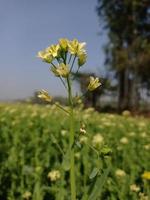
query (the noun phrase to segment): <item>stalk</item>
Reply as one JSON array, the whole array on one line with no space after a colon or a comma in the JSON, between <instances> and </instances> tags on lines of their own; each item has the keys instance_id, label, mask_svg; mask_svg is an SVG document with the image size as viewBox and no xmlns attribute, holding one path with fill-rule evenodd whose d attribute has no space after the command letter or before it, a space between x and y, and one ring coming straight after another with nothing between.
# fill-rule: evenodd
<instances>
[{"instance_id":1,"label":"stalk","mask_svg":"<svg viewBox=\"0 0 150 200\"><path fill-rule=\"evenodd\" d=\"M71 200L76 200L76 192L75 175L75 168L74 153L74 149L73 147L75 134L74 127L74 114L73 107L72 90L71 85L69 77L67 77L68 91L68 101L70 109L70 119L69 117L70 123L70 130L69 143L70 159L70 178L71 194Z\"/></svg>"}]
</instances>

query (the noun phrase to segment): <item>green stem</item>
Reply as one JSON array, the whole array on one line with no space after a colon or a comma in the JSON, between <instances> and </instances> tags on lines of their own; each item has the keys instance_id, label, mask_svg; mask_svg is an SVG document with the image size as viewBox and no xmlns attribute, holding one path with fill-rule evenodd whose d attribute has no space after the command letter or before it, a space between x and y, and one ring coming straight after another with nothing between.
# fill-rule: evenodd
<instances>
[{"instance_id":1,"label":"green stem","mask_svg":"<svg viewBox=\"0 0 150 200\"><path fill-rule=\"evenodd\" d=\"M65 156L65 154L63 150L57 141L57 140L54 135L51 135L52 142L56 145L62 155Z\"/></svg>"},{"instance_id":2,"label":"green stem","mask_svg":"<svg viewBox=\"0 0 150 200\"><path fill-rule=\"evenodd\" d=\"M76 76L78 73L80 68L78 66L78 68L75 74L74 75L72 80L75 80Z\"/></svg>"},{"instance_id":3,"label":"green stem","mask_svg":"<svg viewBox=\"0 0 150 200\"><path fill-rule=\"evenodd\" d=\"M62 106L56 103L53 105L55 105L59 108L65 112L70 115L70 112L62 107Z\"/></svg>"},{"instance_id":4,"label":"green stem","mask_svg":"<svg viewBox=\"0 0 150 200\"><path fill-rule=\"evenodd\" d=\"M98 161L99 159L99 153L94 147L87 143L86 143L97 155L98 157Z\"/></svg>"},{"instance_id":5,"label":"green stem","mask_svg":"<svg viewBox=\"0 0 150 200\"><path fill-rule=\"evenodd\" d=\"M70 62L72 57L72 53L69 58L68 65Z\"/></svg>"},{"instance_id":6,"label":"green stem","mask_svg":"<svg viewBox=\"0 0 150 200\"><path fill-rule=\"evenodd\" d=\"M70 135L69 142L70 158L70 178L71 194L71 200L76 200L76 192L75 175L75 165L74 152L74 148L73 146L75 137L74 124L74 114L73 109L72 92L71 85L69 77L67 77L68 91L68 100L70 108Z\"/></svg>"},{"instance_id":7,"label":"green stem","mask_svg":"<svg viewBox=\"0 0 150 200\"><path fill-rule=\"evenodd\" d=\"M76 56L77 55L75 55L70 69L70 71L71 73L75 62Z\"/></svg>"}]
</instances>

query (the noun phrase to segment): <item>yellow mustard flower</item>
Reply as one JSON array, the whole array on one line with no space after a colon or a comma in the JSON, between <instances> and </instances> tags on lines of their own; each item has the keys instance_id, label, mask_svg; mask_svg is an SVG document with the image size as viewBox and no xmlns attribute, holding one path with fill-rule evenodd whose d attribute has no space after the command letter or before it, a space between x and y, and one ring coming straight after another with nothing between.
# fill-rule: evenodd
<instances>
[{"instance_id":1,"label":"yellow mustard flower","mask_svg":"<svg viewBox=\"0 0 150 200\"><path fill-rule=\"evenodd\" d=\"M61 176L60 171L56 170L53 170L48 173L48 178L53 182L59 179L60 179Z\"/></svg>"},{"instance_id":2,"label":"yellow mustard flower","mask_svg":"<svg viewBox=\"0 0 150 200\"><path fill-rule=\"evenodd\" d=\"M80 128L80 134L84 135L85 133L86 135L86 130L84 128Z\"/></svg>"},{"instance_id":3,"label":"yellow mustard flower","mask_svg":"<svg viewBox=\"0 0 150 200\"><path fill-rule=\"evenodd\" d=\"M43 60L44 62L51 63L53 59L52 55L46 50L48 49L46 49L42 51L39 51L37 56Z\"/></svg>"},{"instance_id":4,"label":"yellow mustard flower","mask_svg":"<svg viewBox=\"0 0 150 200\"><path fill-rule=\"evenodd\" d=\"M145 146L144 144L144 149L146 150L150 150L150 144L146 144Z\"/></svg>"},{"instance_id":5,"label":"yellow mustard flower","mask_svg":"<svg viewBox=\"0 0 150 200\"><path fill-rule=\"evenodd\" d=\"M131 116L131 112L128 110L124 110L122 113L123 116L127 117Z\"/></svg>"},{"instance_id":6,"label":"yellow mustard flower","mask_svg":"<svg viewBox=\"0 0 150 200\"><path fill-rule=\"evenodd\" d=\"M51 46L47 48L47 50L51 55L52 56L55 58L59 56L59 52L60 48L59 44L55 45L51 45Z\"/></svg>"},{"instance_id":7,"label":"yellow mustard flower","mask_svg":"<svg viewBox=\"0 0 150 200\"><path fill-rule=\"evenodd\" d=\"M55 67L53 66L51 67L51 71L56 75L54 76L61 76L65 78L68 76L69 72L69 66L64 64L65 63L62 63L57 66L59 67Z\"/></svg>"},{"instance_id":8,"label":"yellow mustard flower","mask_svg":"<svg viewBox=\"0 0 150 200\"><path fill-rule=\"evenodd\" d=\"M79 140L80 144L83 144L87 142L88 141L88 137L87 137L83 135L84 136L81 136Z\"/></svg>"},{"instance_id":9,"label":"yellow mustard flower","mask_svg":"<svg viewBox=\"0 0 150 200\"><path fill-rule=\"evenodd\" d=\"M140 191L140 187L135 184L131 184L133 185L130 185L130 190L133 192L139 192Z\"/></svg>"},{"instance_id":10,"label":"yellow mustard flower","mask_svg":"<svg viewBox=\"0 0 150 200\"><path fill-rule=\"evenodd\" d=\"M124 137L123 136L120 140L120 143L124 144L128 144L129 143L128 138Z\"/></svg>"},{"instance_id":11,"label":"yellow mustard flower","mask_svg":"<svg viewBox=\"0 0 150 200\"><path fill-rule=\"evenodd\" d=\"M75 153L75 158L80 159L81 155L80 152L76 152L78 153Z\"/></svg>"},{"instance_id":12,"label":"yellow mustard flower","mask_svg":"<svg viewBox=\"0 0 150 200\"><path fill-rule=\"evenodd\" d=\"M61 48L65 51L67 51L68 47L68 41L69 43L68 39L64 38L62 38L59 40L59 44Z\"/></svg>"},{"instance_id":13,"label":"yellow mustard flower","mask_svg":"<svg viewBox=\"0 0 150 200\"><path fill-rule=\"evenodd\" d=\"M73 40L68 43L68 45L70 54L79 56L80 55L83 53L85 53L85 49L84 48L86 44L87 43L82 42L84 43L78 43L80 42L76 39Z\"/></svg>"},{"instance_id":14,"label":"yellow mustard flower","mask_svg":"<svg viewBox=\"0 0 150 200\"><path fill-rule=\"evenodd\" d=\"M102 146L100 145L103 144L104 140L104 139L102 135L98 133L99 134L94 135L92 141L93 146L98 147Z\"/></svg>"},{"instance_id":15,"label":"yellow mustard flower","mask_svg":"<svg viewBox=\"0 0 150 200\"><path fill-rule=\"evenodd\" d=\"M22 195L23 199L29 200L32 195L31 192L27 191Z\"/></svg>"},{"instance_id":16,"label":"yellow mustard flower","mask_svg":"<svg viewBox=\"0 0 150 200\"><path fill-rule=\"evenodd\" d=\"M78 57L78 65L81 66L85 64L87 57L86 53L82 52L84 53L79 54Z\"/></svg>"},{"instance_id":17,"label":"yellow mustard flower","mask_svg":"<svg viewBox=\"0 0 150 200\"><path fill-rule=\"evenodd\" d=\"M90 82L88 86L88 90L91 91L92 91L99 87L101 84L99 80L99 78L95 78L91 76L90 77Z\"/></svg>"},{"instance_id":18,"label":"yellow mustard flower","mask_svg":"<svg viewBox=\"0 0 150 200\"><path fill-rule=\"evenodd\" d=\"M117 169L115 172L115 174L116 176L122 178L120 177L125 177L126 175L125 171L121 169Z\"/></svg>"},{"instance_id":19,"label":"yellow mustard flower","mask_svg":"<svg viewBox=\"0 0 150 200\"><path fill-rule=\"evenodd\" d=\"M149 197L143 193L141 191L139 194L140 199L138 200L149 200Z\"/></svg>"},{"instance_id":20,"label":"yellow mustard flower","mask_svg":"<svg viewBox=\"0 0 150 200\"><path fill-rule=\"evenodd\" d=\"M60 75L57 69L59 68L52 66L50 70L55 74L53 75L60 77Z\"/></svg>"},{"instance_id":21,"label":"yellow mustard flower","mask_svg":"<svg viewBox=\"0 0 150 200\"><path fill-rule=\"evenodd\" d=\"M50 96L49 95L47 91L43 90L39 92L38 97L45 101L50 102L52 101L52 97Z\"/></svg>"},{"instance_id":22,"label":"yellow mustard flower","mask_svg":"<svg viewBox=\"0 0 150 200\"><path fill-rule=\"evenodd\" d=\"M150 172L149 171L145 171L142 175L142 178L148 180L150 180Z\"/></svg>"}]
</instances>

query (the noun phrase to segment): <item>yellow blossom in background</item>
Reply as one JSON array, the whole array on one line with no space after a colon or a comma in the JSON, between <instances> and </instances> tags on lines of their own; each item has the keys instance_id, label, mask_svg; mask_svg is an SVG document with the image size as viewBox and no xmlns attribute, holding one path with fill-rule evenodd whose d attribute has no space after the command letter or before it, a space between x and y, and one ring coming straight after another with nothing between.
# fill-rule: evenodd
<instances>
[{"instance_id":1,"label":"yellow blossom in background","mask_svg":"<svg viewBox=\"0 0 150 200\"><path fill-rule=\"evenodd\" d=\"M131 137L136 136L136 133L134 132L129 132L129 136Z\"/></svg>"},{"instance_id":2,"label":"yellow blossom in background","mask_svg":"<svg viewBox=\"0 0 150 200\"><path fill-rule=\"evenodd\" d=\"M61 48L65 51L67 51L68 47L68 41L69 43L68 39L64 38L62 38L59 40L59 44Z\"/></svg>"},{"instance_id":3,"label":"yellow blossom in background","mask_svg":"<svg viewBox=\"0 0 150 200\"><path fill-rule=\"evenodd\" d=\"M69 66L64 64L65 63L62 63L57 66L59 67L55 67L53 66L51 67L51 71L56 75L54 76L61 76L65 78L68 76L69 72Z\"/></svg>"},{"instance_id":4,"label":"yellow blossom in background","mask_svg":"<svg viewBox=\"0 0 150 200\"><path fill-rule=\"evenodd\" d=\"M128 142L128 138L124 137L123 136L120 140L120 143L124 144L128 144L129 140Z\"/></svg>"},{"instance_id":5,"label":"yellow blossom in background","mask_svg":"<svg viewBox=\"0 0 150 200\"><path fill-rule=\"evenodd\" d=\"M54 170L48 173L48 178L53 182L59 179L60 179L61 176L60 171L56 170Z\"/></svg>"},{"instance_id":6,"label":"yellow blossom in background","mask_svg":"<svg viewBox=\"0 0 150 200\"><path fill-rule=\"evenodd\" d=\"M88 86L88 90L91 91L92 91L99 87L101 84L99 80L99 78L95 78L91 76L90 77L90 81Z\"/></svg>"},{"instance_id":7,"label":"yellow blossom in background","mask_svg":"<svg viewBox=\"0 0 150 200\"><path fill-rule=\"evenodd\" d=\"M52 101L52 97L50 96L49 95L47 91L43 90L39 92L38 95L39 98L45 101L50 102Z\"/></svg>"},{"instance_id":8,"label":"yellow blossom in background","mask_svg":"<svg viewBox=\"0 0 150 200\"><path fill-rule=\"evenodd\" d=\"M140 192L139 195L140 199L138 200L149 200L149 197L143 193Z\"/></svg>"},{"instance_id":9,"label":"yellow blossom in background","mask_svg":"<svg viewBox=\"0 0 150 200\"><path fill-rule=\"evenodd\" d=\"M117 169L115 172L115 175L118 177L125 177L126 175L125 171L121 169Z\"/></svg>"},{"instance_id":10,"label":"yellow blossom in background","mask_svg":"<svg viewBox=\"0 0 150 200\"><path fill-rule=\"evenodd\" d=\"M66 131L68 130L61 130L61 134L62 136L66 136L68 132Z\"/></svg>"},{"instance_id":11,"label":"yellow blossom in background","mask_svg":"<svg viewBox=\"0 0 150 200\"><path fill-rule=\"evenodd\" d=\"M144 144L144 149L146 150L150 150L150 144L146 144L145 146Z\"/></svg>"},{"instance_id":12,"label":"yellow blossom in background","mask_svg":"<svg viewBox=\"0 0 150 200\"><path fill-rule=\"evenodd\" d=\"M74 98L74 102L77 104L81 105L83 102L80 96L75 96Z\"/></svg>"},{"instance_id":13,"label":"yellow blossom in background","mask_svg":"<svg viewBox=\"0 0 150 200\"><path fill-rule=\"evenodd\" d=\"M84 136L81 136L79 140L80 144L83 144L87 142L88 140L88 138L87 137L83 135Z\"/></svg>"},{"instance_id":14,"label":"yellow blossom in background","mask_svg":"<svg viewBox=\"0 0 150 200\"><path fill-rule=\"evenodd\" d=\"M146 125L145 121L140 121L139 124L140 127L142 128L146 126Z\"/></svg>"},{"instance_id":15,"label":"yellow blossom in background","mask_svg":"<svg viewBox=\"0 0 150 200\"><path fill-rule=\"evenodd\" d=\"M76 152L78 153L75 153L75 158L80 159L81 155L80 152Z\"/></svg>"},{"instance_id":16,"label":"yellow blossom in background","mask_svg":"<svg viewBox=\"0 0 150 200\"><path fill-rule=\"evenodd\" d=\"M122 115L126 117L131 116L131 112L128 110L124 110L122 113Z\"/></svg>"},{"instance_id":17,"label":"yellow blossom in background","mask_svg":"<svg viewBox=\"0 0 150 200\"><path fill-rule=\"evenodd\" d=\"M146 138L147 137L147 133L146 132L142 132L141 134L140 132L140 136L143 138Z\"/></svg>"},{"instance_id":18,"label":"yellow blossom in background","mask_svg":"<svg viewBox=\"0 0 150 200\"><path fill-rule=\"evenodd\" d=\"M98 133L99 134L94 135L92 141L92 145L96 147L98 147L102 144L103 144L104 139L102 135Z\"/></svg>"},{"instance_id":19,"label":"yellow blossom in background","mask_svg":"<svg viewBox=\"0 0 150 200\"><path fill-rule=\"evenodd\" d=\"M140 187L135 184L131 184L133 185L130 185L130 190L133 192L139 192L140 191Z\"/></svg>"},{"instance_id":20,"label":"yellow blossom in background","mask_svg":"<svg viewBox=\"0 0 150 200\"><path fill-rule=\"evenodd\" d=\"M23 199L29 200L32 194L30 193L32 192L27 191L22 195Z\"/></svg>"},{"instance_id":21,"label":"yellow blossom in background","mask_svg":"<svg viewBox=\"0 0 150 200\"><path fill-rule=\"evenodd\" d=\"M81 135L85 135L86 133L85 124L82 123L80 129L80 133Z\"/></svg>"},{"instance_id":22,"label":"yellow blossom in background","mask_svg":"<svg viewBox=\"0 0 150 200\"><path fill-rule=\"evenodd\" d=\"M80 130L80 134L84 135L85 133L86 135L86 131L85 128L82 128L81 126Z\"/></svg>"},{"instance_id":23,"label":"yellow blossom in background","mask_svg":"<svg viewBox=\"0 0 150 200\"><path fill-rule=\"evenodd\" d=\"M142 178L148 180L150 180L150 171L146 171L142 174Z\"/></svg>"}]
</instances>

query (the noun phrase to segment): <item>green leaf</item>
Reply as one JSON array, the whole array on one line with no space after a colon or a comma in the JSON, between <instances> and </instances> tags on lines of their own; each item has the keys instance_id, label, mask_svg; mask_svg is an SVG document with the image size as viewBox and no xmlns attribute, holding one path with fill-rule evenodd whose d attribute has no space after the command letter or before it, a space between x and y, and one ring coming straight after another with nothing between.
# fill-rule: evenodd
<instances>
[{"instance_id":1,"label":"green leaf","mask_svg":"<svg viewBox=\"0 0 150 200\"><path fill-rule=\"evenodd\" d=\"M99 171L99 169L98 168L94 168L91 173L89 177L91 179L95 178Z\"/></svg>"},{"instance_id":2,"label":"green leaf","mask_svg":"<svg viewBox=\"0 0 150 200\"><path fill-rule=\"evenodd\" d=\"M101 154L105 156L108 155L109 155L113 152L112 151L109 147L105 146L101 149Z\"/></svg>"},{"instance_id":3,"label":"green leaf","mask_svg":"<svg viewBox=\"0 0 150 200\"><path fill-rule=\"evenodd\" d=\"M62 166L65 171L68 171L70 168L70 155L69 151L64 155L63 159Z\"/></svg>"},{"instance_id":4,"label":"green leaf","mask_svg":"<svg viewBox=\"0 0 150 200\"><path fill-rule=\"evenodd\" d=\"M99 177L97 179L95 183L92 191L88 199L89 200L94 200L98 199L98 198L100 195L102 191L102 189L106 181L110 170L110 166L106 169L105 169L103 174Z\"/></svg>"},{"instance_id":5,"label":"green leaf","mask_svg":"<svg viewBox=\"0 0 150 200\"><path fill-rule=\"evenodd\" d=\"M51 139L54 144L58 143L57 142L57 140L54 135L51 135Z\"/></svg>"},{"instance_id":6,"label":"green leaf","mask_svg":"<svg viewBox=\"0 0 150 200\"><path fill-rule=\"evenodd\" d=\"M76 144L78 148L81 148L82 147L79 141L76 141Z\"/></svg>"}]
</instances>

